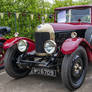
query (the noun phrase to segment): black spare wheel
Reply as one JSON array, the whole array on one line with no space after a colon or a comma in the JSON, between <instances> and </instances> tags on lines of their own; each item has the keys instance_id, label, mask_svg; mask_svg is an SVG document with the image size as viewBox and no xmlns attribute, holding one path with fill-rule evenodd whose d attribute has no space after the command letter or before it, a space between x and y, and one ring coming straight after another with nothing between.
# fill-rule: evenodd
<instances>
[{"instance_id":1,"label":"black spare wheel","mask_svg":"<svg viewBox=\"0 0 92 92\"><path fill-rule=\"evenodd\" d=\"M20 50L18 50L16 45L13 46L7 50L7 51L5 55L4 62L5 60L5 69L6 71L9 75L10 76L14 78L20 78L24 77L29 74L30 70L26 69L21 69L23 68L18 67L17 62L16 64L18 57L22 54L24 54L18 51Z\"/></svg>"},{"instance_id":2,"label":"black spare wheel","mask_svg":"<svg viewBox=\"0 0 92 92\"><path fill-rule=\"evenodd\" d=\"M81 46L79 46L75 52L74 52L70 55L65 55L62 63L62 67L61 72L62 80L65 86L72 91L80 87L82 84L85 78L87 70L88 64L88 60L87 55L85 49Z\"/></svg>"}]
</instances>

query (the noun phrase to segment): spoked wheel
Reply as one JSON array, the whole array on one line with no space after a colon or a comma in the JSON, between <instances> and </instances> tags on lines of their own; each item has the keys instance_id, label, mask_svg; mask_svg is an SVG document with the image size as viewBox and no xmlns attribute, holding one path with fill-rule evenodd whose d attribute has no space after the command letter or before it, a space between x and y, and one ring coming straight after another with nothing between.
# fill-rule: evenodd
<instances>
[{"instance_id":1,"label":"spoked wheel","mask_svg":"<svg viewBox=\"0 0 92 92\"><path fill-rule=\"evenodd\" d=\"M73 91L74 90L80 87L82 84L85 78L87 70L88 62L87 56L86 52L84 48L80 46L75 52L70 55L65 55L64 59L62 63L62 72L61 70L62 75L61 73L63 83L64 83L67 88Z\"/></svg>"},{"instance_id":2,"label":"spoked wheel","mask_svg":"<svg viewBox=\"0 0 92 92\"><path fill-rule=\"evenodd\" d=\"M18 58L21 54L24 54L18 51L20 50L18 50L16 45L12 47L7 50L5 56L4 60L5 62L5 69L9 76L13 77L14 78L20 78L24 77L29 74L30 70L26 69L23 69L19 67L18 66L16 62L17 62Z\"/></svg>"}]
</instances>

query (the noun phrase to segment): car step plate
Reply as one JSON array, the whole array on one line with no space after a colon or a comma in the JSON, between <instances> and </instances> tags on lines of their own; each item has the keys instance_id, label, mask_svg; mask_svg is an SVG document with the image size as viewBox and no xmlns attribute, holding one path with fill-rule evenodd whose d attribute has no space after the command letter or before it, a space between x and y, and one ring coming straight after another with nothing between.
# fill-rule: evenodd
<instances>
[{"instance_id":1,"label":"car step plate","mask_svg":"<svg viewBox=\"0 0 92 92\"><path fill-rule=\"evenodd\" d=\"M33 66L31 73L32 71L32 74L42 75L47 76L56 77L56 70L49 69L45 68L40 68L36 67L38 68L34 67Z\"/></svg>"}]
</instances>

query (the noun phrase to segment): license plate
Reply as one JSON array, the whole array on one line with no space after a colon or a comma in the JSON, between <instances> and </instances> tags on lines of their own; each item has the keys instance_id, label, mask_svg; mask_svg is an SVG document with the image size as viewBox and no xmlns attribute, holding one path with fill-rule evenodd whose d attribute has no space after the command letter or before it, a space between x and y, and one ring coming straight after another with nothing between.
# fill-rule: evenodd
<instances>
[{"instance_id":1,"label":"license plate","mask_svg":"<svg viewBox=\"0 0 92 92\"><path fill-rule=\"evenodd\" d=\"M32 74L35 74L47 76L56 77L56 70L53 70L45 68L34 68L36 67L32 68Z\"/></svg>"}]
</instances>

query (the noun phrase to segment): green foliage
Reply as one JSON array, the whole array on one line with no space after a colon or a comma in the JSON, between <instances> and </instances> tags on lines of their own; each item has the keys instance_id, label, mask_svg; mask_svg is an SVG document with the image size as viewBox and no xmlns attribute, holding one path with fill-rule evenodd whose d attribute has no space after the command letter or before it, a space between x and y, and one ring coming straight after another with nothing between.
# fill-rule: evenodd
<instances>
[{"instance_id":1,"label":"green foliage","mask_svg":"<svg viewBox=\"0 0 92 92\"><path fill-rule=\"evenodd\" d=\"M36 28L40 23L41 25L42 20L42 16L46 17L45 18L45 22L52 22L54 21L53 17L52 19L49 19L49 15L54 13L54 9L58 7L62 7L76 5L84 5L89 4L90 0L81 0L77 1L69 0L52 0L55 2L52 4L48 2L43 2L46 0L0 0L0 12L3 13L4 13L3 19L0 15L0 26L7 26L11 27L11 33L5 36L5 37L9 37L8 38L15 36L13 35L16 31L20 33L20 36L23 36L28 37L33 39L34 35L34 32ZM19 17L17 19L16 13L19 13ZM33 14L33 19L32 17Z\"/></svg>"}]
</instances>

